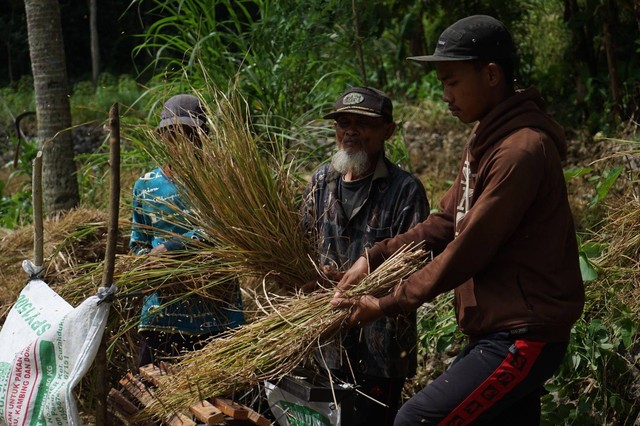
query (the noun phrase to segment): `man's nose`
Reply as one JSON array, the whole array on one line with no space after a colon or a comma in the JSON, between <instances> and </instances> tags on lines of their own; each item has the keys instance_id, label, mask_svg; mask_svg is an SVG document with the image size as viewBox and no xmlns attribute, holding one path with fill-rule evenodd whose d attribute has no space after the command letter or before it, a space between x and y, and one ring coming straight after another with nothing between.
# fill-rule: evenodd
<instances>
[{"instance_id":1,"label":"man's nose","mask_svg":"<svg viewBox=\"0 0 640 426\"><path fill-rule=\"evenodd\" d=\"M443 89L442 100L445 102L449 104L453 102L453 97L449 90L448 90L445 88Z\"/></svg>"}]
</instances>

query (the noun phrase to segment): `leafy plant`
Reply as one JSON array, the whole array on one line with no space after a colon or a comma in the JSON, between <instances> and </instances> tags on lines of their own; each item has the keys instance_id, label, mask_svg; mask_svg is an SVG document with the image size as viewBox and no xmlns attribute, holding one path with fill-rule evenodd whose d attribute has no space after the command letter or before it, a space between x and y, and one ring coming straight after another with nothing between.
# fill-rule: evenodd
<instances>
[{"instance_id":1,"label":"leafy plant","mask_svg":"<svg viewBox=\"0 0 640 426\"><path fill-rule=\"evenodd\" d=\"M411 172L411 164L409 155L405 141L401 130L400 132L396 131L395 135L391 139L386 142L386 156L391 162L410 172ZM398 124L398 129L403 129L402 126Z\"/></svg>"},{"instance_id":2,"label":"leafy plant","mask_svg":"<svg viewBox=\"0 0 640 426\"><path fill-rule=\"evenodd\" d=\"M11 229L30 223L32 214L31 191L21 190L9 195L4 195L4 182L0 180L0 227Z\"/></svg>"},{"instance_id":3,"label":"leafy plant","mask_svg":"<svg viewBox=\"0 0 640 426\"><path fill-rule=\"evenodd\" d=\"M148 28L136 50L136 54L149 53L154 58L151 65L156 80L174 92L193 86L197 88L212 84L221 88L234 86L248 98L253 124L267 123L282 128L315 119L346 87L357 85L371 85L397 95L399 101L412 87L410 96L416 92L414 76L423 74L422 69L406 62L406 51L413 33L422 33L420 18L424 12L422 6L407 2L343 2L332 0L320 3L280 2L253 0L235 2L217 0L204 10L196 0L155 0L153 14L156 19ZM435 76L426 80L432 85ZM411 76L405 80L396 76Z\"/></svg>"},{"instance_id":4,"label":"leafy plant","mask_svg":"<svg viewBox=\"0 0 640 426\"><path fill-rule=\"evenodd\" d=\"M609 169L599 172L595 167L573 167L565 170L564 174L566 182L579 179L585 180L586 184L593 188L593 193L582 214L582 226L587 227L597 225L601 222L604 209L604 201L611 192L615 188L624 169L622 166L615 166Z\"/></svg>"},{"instance_id":5,"label":"leafy plant","mask_svg":"<svg viewBox=\"0 0 640 426\"><path fill-rule=\"evenodd\" d=\"M116 102L124 106L123 110L127 110L126 106L134 105L141 97L145 90L130 75L123 75L117 76L107 73L102 73L99 77L97 88L95 90L91 81L80 81L73 86L72 95L70 99L72 110L72 116L74 124L78 124L96 121L101 123L107 121L109 108Z\"/></svg>"},{"instance_id":6,"label":"leafy plant","mask_svg":"<svg viewBox=\"0 0 640 426\"><path fill-rule=\"evenodd\" d=\"M0 88L0 105L2 113L0 116L0 126L5 129L13 129L14 124L13 120L22 112L35 110L35 102L33 90L33 80L30 74L22 77L19 81L10 86Z\"/></svg>"},{"instance_id":7,"label":"leafy plant","mask_svg":"<svg viewBox=\"0 0 640 426\"><path fill-rule=\"evenodd\" d=\"M460 342L463 335L458 329L453 306L453 293L448 293L439 297L426 309L422 311L419 318L420 340L422 344L422 348L427 351L424 355L429 355L429 348L436 353L441 353L451 350L454 346Z\"/></svg>"},{"instance_id":8,"label":"leafy plant","mask_svg":"<svg viewBox=\"0 0 640 426\"><path fill-rule=\"evenodd\" d=\"M621 311L618 318L607 318L606 322L598 318L584 319L578 322L572 330L571 340L564 363L556 376L545 386L551 394L543 397L543 424L548 425L575 424L626 424L633 419L632 414L638 415L638 408L628 394L628 386L634 378L629 369L630 363L622 354L633 345L639 327L627 312Z\"/></svg>"},{"instance_id":9,"label":"leafy plant","mask_svg":"<svg viewBox=\"0 0 640 426\"><path fill-rule=\"evenodd\" d=\"M603 201L617 181L623 171L623 167L619 166L609 170L605 171L601 176L596 176L593 180L595 183L596 194L589 205L589 207L593 208Z\"/></svg>"},{"instance_id":10,"label":"leafy plant","mask_svg":"<svg viewBox=\"0 0 640 426\"><path fill-rule=\"evenodd\" d=\"M598 278L597 268L592 260L601 256L604 247L603 244L591 241L583 242L578 234L579 256L580 268L583 281L586 282L592 281Z\"/></svg>"},{"instance_id":11,"label":"leafy plant","mask_svg":"<svg viewBox=\"0 0 640 426\"><path fill-rule=\"evenodd\" d=\"M11 170L6 181L0 180L0 227L12 229L16 227L31 223L32 219L31 181L32 171L32 162L37 153L37 146L35 141L22 141L20 152L16 169L13 169L13 162L7 163L3 168ZM11 191L8 190L8 183L13 187Z\"/></svg>"},{"instance_id":12,"label":"leafy plant","mask_svg":"<svg viewBox=\"0 0 640 426\"><path fill-rule=\"evenodd\" d=\"M458 327L453 306L453 293L449 292L439 296L432 302L424 305L418 309L417 316L418 346L418 369L415 377L409 385L404 388L409 391L407 396L411 396L448 368L453 358L459 351L465 340L464 336Z\"/></svg>"}]
</instances>

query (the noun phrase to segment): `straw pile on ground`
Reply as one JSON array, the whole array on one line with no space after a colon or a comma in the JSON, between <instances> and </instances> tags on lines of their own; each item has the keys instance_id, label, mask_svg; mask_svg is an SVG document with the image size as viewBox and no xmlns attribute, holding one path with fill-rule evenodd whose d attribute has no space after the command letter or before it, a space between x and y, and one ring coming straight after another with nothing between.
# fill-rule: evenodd
<instances>
[{"instance_id":1,"label":"straw pile on ground","mask_svg":"<svg viewBox=\"0 0 640 426\"><path fill-rule=\"evenodd\" d=\"M43 279L56 290L78 274L78 265L96 262L104 258L106 226L106 213L95 209L85 208L77 208L61 216L44 221L44 267ZM5 230L0 232L0 286L3 290L0 296L0 324L4 323L4 318L15 301L28 279L21 266L23 259L33 260L33 228L28 226L14 230ZM120 241L118 250L122 253L124 243ZM86 295L95 294L95 286Z\"/></svg>"}]
</instances>

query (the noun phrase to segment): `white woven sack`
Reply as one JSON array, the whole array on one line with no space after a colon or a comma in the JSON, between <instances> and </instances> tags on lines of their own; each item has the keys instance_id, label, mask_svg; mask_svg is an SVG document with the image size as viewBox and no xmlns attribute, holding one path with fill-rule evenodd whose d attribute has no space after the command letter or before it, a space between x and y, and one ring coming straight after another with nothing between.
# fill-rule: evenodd
<instances>
[{"instance_id":1,"label":"white woven sack","mask_svg":"<svg viewBox=\"0 0 640 426\"><path fill-rule=\"evenodd\" d=\"M98 303L105 295L116 291L114 286L108 291L100 289L99 294L88 298L75 309L57 294L42 280L32 279L24 288L8 315L0 333L0 425L20 426L25 425L77 425L81 424L72 390L86 373L94 359L101 341L108 315L110 303ZM33 265L25 261L22 267L33 275Z\"/></svg>"}]
</instances>

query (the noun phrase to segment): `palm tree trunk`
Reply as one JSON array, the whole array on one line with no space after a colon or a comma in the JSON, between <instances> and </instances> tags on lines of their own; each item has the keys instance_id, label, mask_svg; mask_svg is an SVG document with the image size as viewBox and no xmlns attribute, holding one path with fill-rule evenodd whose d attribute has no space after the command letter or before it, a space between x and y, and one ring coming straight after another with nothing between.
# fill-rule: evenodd
<instances>
[{"instance_id":1,"label":"palm tree trunk","mask_svg":"<svg viewBox=\"0 0 640 426\"><path fill-rule=\"evenodd\" d=\"M622 93L621 83L618 74L615 39L612 33L619 26L618 13L615 4L612 0L606 0L605 5L606 11L603 26L603 33L609 79L609 84L610 96L612 101L614 114L620 118L622 111L621 91Z\"/></svg>"},{"instance_id":2,"label":"palm tree trunk","mask_svg":"<svg viewBox=\"0 0 640 426\"><path fill-rule=\"evenodd\" d=\"M29 45L34 83L38 128L38 137L42 145L43 157L43 201L46 214L52 216L59 212L73 208L79 203L79 196L71 130L71 118L67 77L58 0L25 0Z\"/></svg>"},{"instance_id":3,"label":"palm tree trunk","mask_svg":"<svg viewBox=\"0 0 640 426\"><path fill-rule=\"evenodd\" d=\"M90 22L91 57L92 59L92 78L94 89L97 89L99 72L100 65L99 44L98 32L97 23L97 0L89 0Z\"/></svg>"}]
</instances>

